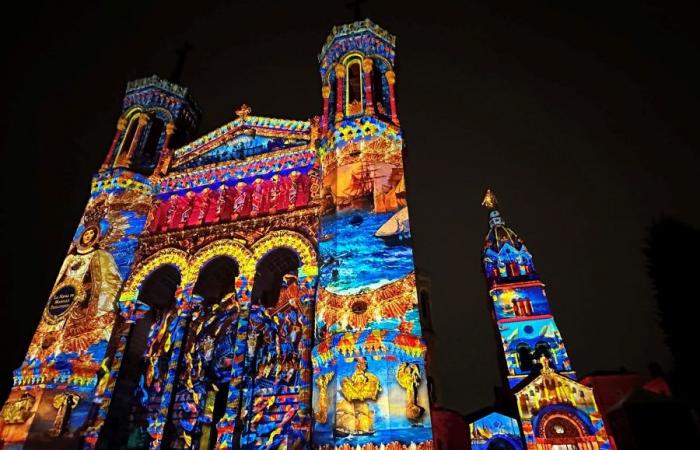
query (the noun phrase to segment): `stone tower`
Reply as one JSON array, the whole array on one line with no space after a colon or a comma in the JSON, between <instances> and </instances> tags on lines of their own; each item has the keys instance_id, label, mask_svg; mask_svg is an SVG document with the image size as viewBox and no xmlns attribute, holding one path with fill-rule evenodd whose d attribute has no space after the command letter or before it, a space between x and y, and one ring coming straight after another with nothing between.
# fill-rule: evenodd
<instances>
[{"instance_id":1,"label":"stone tower","mask_svg":"<svg viewBox=\"0 0 700 450\"><path fill-rule=\"evenodd\" d=\"M497 207L496 196L488 190L482 204L489 210L489 228L482 251L482 267L488 284L491 308L502 346L504 376L516 403L526 444L529 450L542 450L554 448L574 448L592 450L612 448L591 388L578 383L559 331L554 321L543 283L535 269L532 256L516 233L507 226Z\"/></svg>"},{"instance_id":2,"label":"stone tower","mask_svg":"<svg viewBox=\"0 0 700 450\"><path fill-rule=\"evenodd\" d=\"M314 382L314 444L321 448L406 448L414 444L421 448L431 445L432 438L425 361L426 346L422 336L402 156L404 144L395 102L394 37L368 19L333 29L319 55L323 102L323 114L320 121L319 154L322 169L320 254L321 262L315 321L315 346L313 352Z\"/></svg>"}]
</instances>

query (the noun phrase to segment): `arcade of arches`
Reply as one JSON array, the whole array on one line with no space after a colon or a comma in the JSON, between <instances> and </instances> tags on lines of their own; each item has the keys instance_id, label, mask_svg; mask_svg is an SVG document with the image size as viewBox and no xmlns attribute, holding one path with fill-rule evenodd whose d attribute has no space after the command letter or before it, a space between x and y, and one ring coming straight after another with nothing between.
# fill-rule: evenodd
<instances>
[{"instance_id":1,"label":"arcade of arches","mask_svg":"<svg viewBox=\"0 0 700 450\"><path fill-rule=\"evenodd\" d=\"M307 267L315 264L315 250L304 238L297 236L296 245L280 245L272 240L250 250L230 241L213 244L190 257L175 251L161 251L141 263L127 284L122 300L141 306L121 309L129 314L133 323L122 337L124 352L107 420L111 434L104 439L108 449L147 448L153 443L148 428L157 418L148 416L147 411L159 411L166 418L161 444L165 448L183 448L195 441L199 449L214 449L230 422L237 422L233 440L241 449L248 436L265 434L256 429L251 410L276 407L272 402L260 400L285 392L303 410L309 400L299 395L299 385L310 383L311 371L304 364L304 354L310 352L312 328L312 296L300 286L300 273L314 272ZM226 412L237 407L234 418Z\"/></svg>"}]
</instances>

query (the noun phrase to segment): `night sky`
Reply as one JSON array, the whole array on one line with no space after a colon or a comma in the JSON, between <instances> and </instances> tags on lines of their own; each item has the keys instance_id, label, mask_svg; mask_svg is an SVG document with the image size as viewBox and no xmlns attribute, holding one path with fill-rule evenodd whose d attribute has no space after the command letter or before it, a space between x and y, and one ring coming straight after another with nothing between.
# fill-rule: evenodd
<instances>
[{"instance_id":1,"label":"night sky","mask_svg":"<svg viewBox=\"0 0 700 450\"><path fill-rule=\"evenodd\" d=\"M466 413L492 402L492 387L499 383L498 350L488 312L485 283L480 271L480 252L487 227L487 213L479 204L487 186L498 194L502 215L525 241L548 288L548 296L574 366L581 375L597 370L625 367L644 373L651 359L669 368L671 361L656 320L653 296L643 251L651 224L665 215L699 227L697 201L700 157L698 153L698 48L691 33L696 24L691 6L670 6L663 2L605 2L575 6L554 2L395 2L374 0L363 5L363 14L397 36L397 104L406 140L406 170L417 266L432 275L434 324L438 339L438 393L442 404ZM316 57L332 26L353 19L345 0L304 2L221 2L125 1L68 10L67 2L31 2L24 11L4 14L0 141L2 145L2 273L0 401L10 388L11 370L19 366L89 195L91 176L99 167L112 140L126 82L156 73L168 78L176 60L175 51L186 41L193 45L181 78L204 110L199 135L231 120L240 103L248 103L257 115L301 119L320 114L322 96ZM685 274L679 260L679 282L693 280L698 274Z\"/></svg>"}]
</instances>

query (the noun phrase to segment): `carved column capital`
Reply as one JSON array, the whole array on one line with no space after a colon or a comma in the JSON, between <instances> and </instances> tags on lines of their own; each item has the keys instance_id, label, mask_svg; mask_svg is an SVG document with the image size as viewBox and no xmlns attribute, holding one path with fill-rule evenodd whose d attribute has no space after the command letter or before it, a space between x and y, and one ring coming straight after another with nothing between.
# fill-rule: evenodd
<instances>
[{"instance_id":1,"label":"carved column capital","mask_svg":"<svg viewBox=\"0 0 700 450\"><path fill-rule=\"evenodd\" d=\"M364 58L364 59L362 64L364 73L368 73L371 72L373 65L373 60L370 58Z\"/></svg>"},{"instance_id":2,"label":"carved column capital","mask_svg":"<svg viewBox=\"0 0 700 450\"><path fill-rule=\"evenodd\" d=\"M126 118L126 117L121 116L123 117L120 117L117 123L117 127L116 127L118 131L123 131L126 129L128 122Z\"/></svg>"}]
</instances>

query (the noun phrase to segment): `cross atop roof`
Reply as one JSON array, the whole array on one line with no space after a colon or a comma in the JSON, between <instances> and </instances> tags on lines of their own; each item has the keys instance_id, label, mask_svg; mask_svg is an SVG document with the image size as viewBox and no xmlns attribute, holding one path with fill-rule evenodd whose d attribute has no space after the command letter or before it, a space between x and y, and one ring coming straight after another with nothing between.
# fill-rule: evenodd
<instances>
[{"instance_id":1,"label":"cross atop roof","mask_svg":"<svg viewBox=\"0 0 700 450\"><path fill-rule=\"evenodd\" d=\"M358 21L362 20L362 16L361 5L362 3L366 3L369 0L353 0L353 1L346 4L347 8L351 8L353 9L354 21Z\"/></svg>"},{"instance_id":2,"label":"cross atop roof","mask_svg":"<svg viewBox=\"0 0 700 450\"><path fill-rule=\"evenodd\" d=\"M252 109L248 106L246 104L242 104L240 108L234 112L242 121L245 121L248 116L252 111Z\"/></svg>"}]
</instances>

